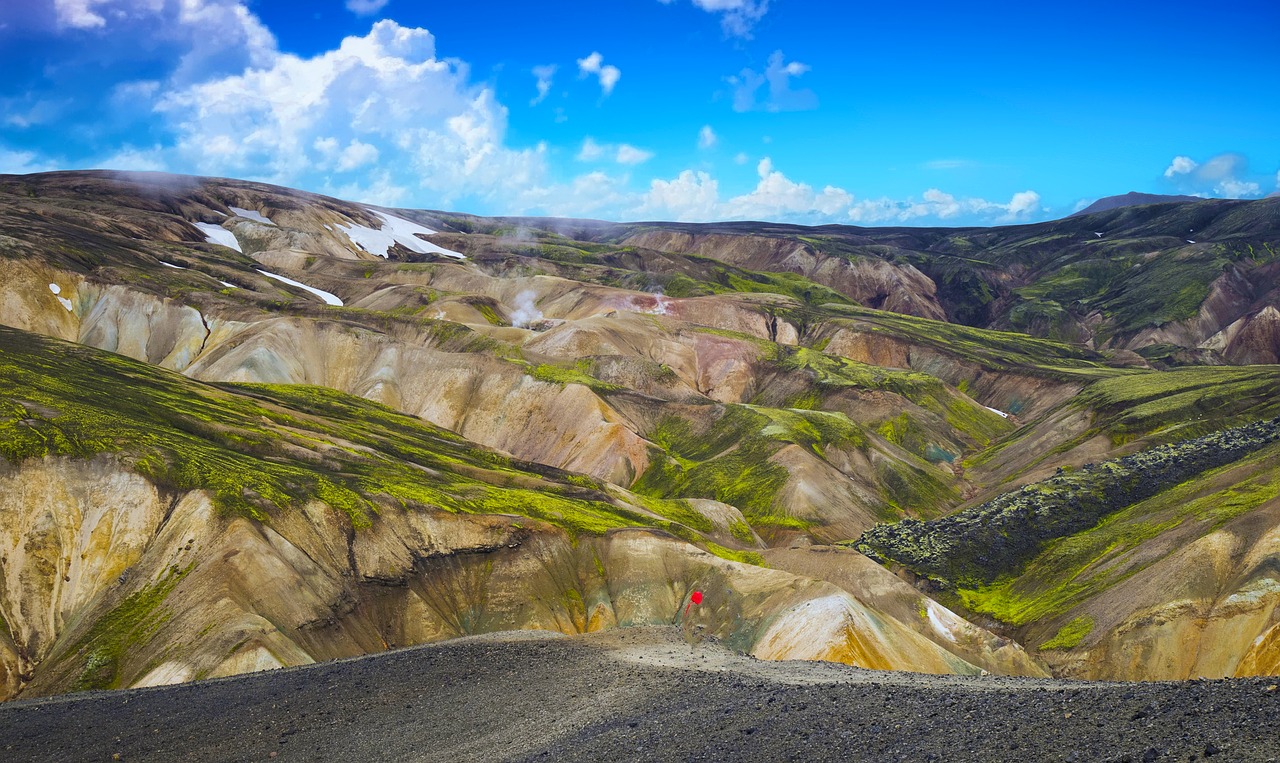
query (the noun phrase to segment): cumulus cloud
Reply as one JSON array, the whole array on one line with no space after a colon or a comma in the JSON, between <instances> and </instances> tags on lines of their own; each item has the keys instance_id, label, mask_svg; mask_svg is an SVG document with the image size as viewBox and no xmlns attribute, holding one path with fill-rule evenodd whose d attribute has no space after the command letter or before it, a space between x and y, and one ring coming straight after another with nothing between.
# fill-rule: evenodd
<instances>
[{"instance_id":1,"label":"cumulus cloud","mask_svg":"<svg viewBox=\"0 0 1280 763\"><path fill-rule=\"evenodd\" d=\"M702 221L716 219L718 215L718 183L709 173L702 171L685 170L672 180L655 179L651 181L649 190L634 213L636 217L682 221Z\"/></svg>"},{"instance_id":2,"label":"cumulus cloud","mask_svg":"<svg viewBox=\"0 0 1280 763\"><path fill-rule=\"evenodd\" d=\"M590 55L577 61L580 77L596 75L603 94L607 96L611 93L621 76L621 72L619 68L613 65L603 64L603 57L601 53L593 51Z\"/></svg>"},{"instance_id":3,"label":"cumulus cloud","mask_svg":"<svg viewBox=\"0 0 1280 763\"><path fill-rule=\"evenodd\" d=\"M538 184L545 171L542 149L511 150L504 145L507 111L487 88L470 85L466 64L436 59L434 38L428 31L385 20L376 23L366 36L345 38L338 48L309 58L279 53L268 66L165 92L157 106L177 136L173 151L184 165L204 174L227 174L282 183L350 187L341 178L315 178L315 168L340 175L367 166L382 157L393 175L381 185L383 197L411 187L430 189L443 200L464 196L491 198L507 195L507 189Z\"/></svg>"},{"instance_id":4,"label":"cumulus cloud","mask_svg":"<svg viewBox=\"0 0 1280 763\"><path fill-rule=\"evenodd\" d=\"M535 78L535 84L537 92L537 96L530 101L531 106L537 105L544 100L549 95L553 82L554 76L558 70L557 65L541 65L533 67L532 73Z\"/></svg>"},{"instance_id":5,"label":"cumulus cloud","mask_svg":"<svg viewBox=\"0 0 1280 763\"><path fill-rule=\"evenodd\" d=\"M379 12L388 4L389 0L346 0L345 4L348 10L358 15L371 15Z\"/></svg>"},{"instance_id":6,"label":"cumulus cloud","mask_svg":"<svg viewBox=\"0 0 1280 763\"><path fill-rule=\"evenodd\" d=\"M651 181L648 191L629 214L634 218L692 221L736 220L746 219L817 224L836 222L850 222L869 225L892 223L918 224L934 220L941 222L1022 222L1034 219L1042 210L1040 195L1031 190L1014 193L1007 202L994 202L979 198L961 197L933 188L926 190L919 199L857 199L846 189L828 185L820 189L787 177L766 157L757 164L758 183L750 192L726 199L720 199L718 181L707 172L686 170L671 180L657 179Z\"/></svg>"},{"instance_id":7,"label":"cumulus cloud","mask_svg":"<svg viewBox=\"0 0 1280 763\"><path fill-rule=\"evenodd\" d=\"M698 147L701 149L709 149L715 147L718 142L718 137L710 125L704 125L700 130L698 136Z\"/></svg>"},{"instance_id":8,"label":"cumulus cloud","mask_svg":"<svg viewBox=\"0 0 1280 763\"><path fill-rule=\"evenodd\" d=\"M1190 173L1198 167L1198 163L1189 157L1180 155L1175 157L1169 166L1164 170L1164 178L1173 178L1178 175L1185 175Z\"/></svg>"},{"instance_id":9,"label":"cumulus cloud","mask_svg":"<svg viewBox=\"0 0 1280 763\"><path fill-rule=\"evenodd\" d=\"M693 5L709 13L720 14L722 28L726 35L750 39L753 26L768 12L769 0L692 0ZM659 0L665 4L670 4L674 0Z\"/></svg>"},{"instance_id":10,"label":"cumulus cloud","mask_svg":"<svg viewBox=\"0 0 1280 763\"><path fill-rule=\"evenodd\" d=\"M722 217L736 219L761 219L778 218L795 219L832 217L848 207L853 201L853 195L839 187L827 186L819 191L806 184L793 181L774 168L770 157L765 157L757 164L758 183L751 192L729 199L723 206Z\"/></svg>"},{"instance_id":11,"label":"cumulus cloud","mask_svg":"<svg viewBox=\"0 0 1280 763\"><path fill-rule=\"evenodd\" d=\"M816 95L810 89L794 89L790 80L801 76L812 69L808 65L797 61L786 61L783 51L777 50L769 57L765 70L760 74L746 67L738 74L726 78L726 82L733 88L732 104L735 111L742 112L757 110L775 112L808 110L817 108L818 102ZM760 92L763 87L767 91L762 99Z\"/></svg>"},{"instance_id":12,"label":"cumulus cloud","mask_svg":"<svg viewBox=\"0 0 1280 763\"><path fill-rule=\"evenodd\" d=\"M1214 156L1203 162L1198 162L1190 157L1181 155L1175 157L1162 175L1176 189L1187 194L1228 198L1247 198L1261 196L1264 178L1250 174L1247 158L1236 153L1225 153Z\"/></svg>"}]
</instances>

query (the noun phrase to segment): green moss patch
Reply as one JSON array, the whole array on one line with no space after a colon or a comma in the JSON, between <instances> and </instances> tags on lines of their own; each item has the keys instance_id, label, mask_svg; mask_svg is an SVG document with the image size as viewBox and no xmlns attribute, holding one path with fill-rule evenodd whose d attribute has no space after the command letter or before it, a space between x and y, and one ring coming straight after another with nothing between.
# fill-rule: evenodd
<instances>
[{"instance_id":1,"label":"green moss patch","mask_svg":"<svg viewBox=\"0 0 1280 763\"><path fill-rule=\"evenodd\" d=\"M677 508L655 517L615 504L594 480L537 464L518 462L474 444L453 433L370 401L319 387L248 384L209 385L120 356L0 326L0 454L13 462L48 456L88 457L109 452L160 486L178 490L207 489L220 511L268 521L272 515L316 498L345 513L357 529L369 526L377 514L387 510L432 509L454 512L515 514L542 520L575 533L599 534L616 527L645 526L672 529L671 515L705 528L705 521Z\"/></svg>"}]
</instances>

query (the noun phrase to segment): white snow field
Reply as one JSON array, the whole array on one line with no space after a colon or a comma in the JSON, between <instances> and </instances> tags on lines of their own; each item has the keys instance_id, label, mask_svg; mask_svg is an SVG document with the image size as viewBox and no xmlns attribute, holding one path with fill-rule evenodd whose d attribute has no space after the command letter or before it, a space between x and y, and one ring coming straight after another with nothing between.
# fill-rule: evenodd
<instances>
[{"instance_id":1,"label":"white snow field","mask_svg":"<svg viewBox=\"0 0 1280 763\"><path fill-rule=\"evenodd\" d=\"M260 274L287 284L300 288L321 298L326 304L336 306L343 306L343 301L334 294L315 288L280 275L263 270L257 270Z\"/></svg>"},{"instance_id":2,"label":"white snow field","mask_svg":"<svg viewBox=\"0 0 1280 763\"><path fill-rule=\"evenodd\" d=\"M417 235L433 235L435 231L408 220L380 212L372 212L383 220L382 228L378 230L355 224L336 226L355 244L369 253L386 258L391 247L398 243L415 252L425 254L437 254L461 260L466 259L464 255L422 240Z\"/></svg>"},{"instance_id":3,"label":"white snow field","mask_svg":"<svg viewBox=\"0 0 1280 763\"><path fill-rule=\"evenodd\" d=\"M205 234L207 242L228 247L238 252L243 252L233 233L217 225L198 222L193 224Z\"/></svg>"},{"instance_id":4,"label":"white snow field","mask_svg":"<svg viewBox=\"0 0 1280 763\"><path fill-rule=\"evenodd\" d=\"M232 206L229 209L238 216L268 225L274 226L276 225L273 221L256 211Z\"/></svg>"}]
</instances>

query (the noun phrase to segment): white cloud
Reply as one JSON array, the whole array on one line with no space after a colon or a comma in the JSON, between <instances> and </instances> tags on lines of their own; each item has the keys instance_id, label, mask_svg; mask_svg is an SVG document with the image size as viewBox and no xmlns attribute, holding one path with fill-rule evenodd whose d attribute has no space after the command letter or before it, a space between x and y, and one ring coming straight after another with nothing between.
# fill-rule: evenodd
<instances>
[{"instance_id":1,"label":"white cloud","mask_svg":"<svg viewBox=\"0 0 1280 763\"><path fill-rule=\"evenodd\" d=\"M625 143L616 145L599 143L590 137L584 139L576 158L578 161L591 162L598 161L610 154L618 164L629 165L641 164L654 156L653 152L644 150Z\"/></svg>"},{"instance_id":2,"label":"white cloud","mask_svg":"<svg viewBox=\"0 0 1280 763\"><path fill-rule=\"evenodd\" d=\"M553 84L553 78L559 68L555 65L542 65L533 67L532 73L536 79L537 96L530 101L531 106L537 105L547 97Z\"/></svg>"},{"instance_id":3,"label":"white cloud","mask_svg":"<svg viewBox=\"0 0 1280 763\"><path fill-rule=\"evenodd\" d=\"M1246 157L1233 153L1224 153L1212 157L1202 163L1198 162L1187 156L1176 156L1162 175L1178 190L1186 194L1209 197L1240 198L1256 197L1262 195L1262 184L1266 179L1260 176L1251 176Z\"/></svg>"},{"instance_id":4,"label":"white cloud","mask_svg":"<svg viewBox=\"0 0 1280 763\"><path fill-rule=\"evenodd\" d=\"M740 112L759 110L774 112L808 110L817 108L818 102L816 95L810 89L794 89L791 85L791 79L801 76L812 69L808 65L795 61L786 62L783 51L779 50L770 55L764 73L758 73L750 69L744 69L738 74L725 79L733 88L733 110ZM761 101L758 96L758 91L767 84L767 97Z\"/></svg>"},{"instance_id":5,"label":"white cloud","mask_svg":"<svg viewBox=\"0 0 1280 763\"><path fill-rule=\"evenodd\" d=\"M718 182L705 171L684 170L673 180L653 179L640 207L633 213L638 217L684 221L702 221L716 219L718 215Z\"/></svg>"},{"instance_id":6,"label":"white cloud","mask_svg":"<svg viewBox=\"0 0 1280 763\"><path fill-rule=\"evenodd\" d=\"M105 27L106 19L94 10L95 6L106 4L107 0L54 0L54 6L57 22L60 26L81 29L91 29Z\"/></svg>"},{"instance_id":7,"label":"white cloud","mask_svg":"<svg viewBox=\"0 0 1280 763\"><path fill-rule=\"evenodd\" d=\"M19 151L7 150L0 146L0 174L25 174L50 171L58 169L57 165L29 151Z\"/></svg>"},{"instance_id":8,"label":"white cloud","mask_svg":"<svg viewBox=\"0 0 1280 763\"><path fill-rule=\"evenodd\" d=\"M379 12L388 4L389 0L346 0L345 4L348 10L358 15L371 15Z\"/></svg>"},{"instance_id":9,"label":"white cloud","mask_svg":"<svg viewBox=\"0 0 1280 763\"><path fill-rule=\"evenodd\" d=\"M610 95L621 76L621 71L617 66L603 64L603 55L594 51L585 58L577 60L580 76L596 75L604 96Z\"/></svg>"},{"instance_id":10,"label":"white cloud","mask_svg":"<svg viewBox=\"0 0 1280 763\"><path fill-rule=\"evenodd\" d=\"M380 153L376 147L353 139L343 152L339 160L337 168L340 171L349 171L357 168L375 164L379 160Z\"/></svg>"},{"instance_id":11,"label":"white cloud","mask_svg":"<svg viewBox=\"0 0 1280 763\"><path fill-rule=\"evenodd\" d=\"M709 149L715 147L718 142L718 137L710 125L704 125L700 130L698 136L698 147L701 149Z\"/></svg>"},{"instance_id":12,"label":"white cloud","mask_svg":"<svg viewBox=\"0 0 1280 763\"><path fill-rule=\"evenodd\" d=\"M671 180L654 179L638 204L627 213L635 218L687 221L741 220L746 219L817 224L839 222L866 224L941 222L1000 223L1023 222L1033 219L1042 211L1040 195L1033 191L1015 192L1007 203L993 202L979 198L961 198L934 188L926 190L920 199L897 200L888 198L857 200L850 192L838 187L826 186L821 189L787 178L766 156L757 165L758 183L751 192L721 200L718 181L706 171L685 170Z\"/></svg>"},{"instance_id":13,"label":"white cloud","mask_svg":"<svg viewBox=\"0 0 1280 763\"><path fill-rule=\"evenodd\" d=\"M637 165L649 160L654 156L653 152L647 151L624 143L618 146L616 156L616 160L619 164L628 165Z\"/></svg>"},{"instance_id":14,"label":"white cloud","mask_svg":"<svg viewBox=\"0 0 1280 763\"><path fill-rule=\"evenodd\" d=\"M53 0L51 22L59 31L74 33L85 39L86 50L92 48L93 56L83 61L63 62L94 66L112 58L159 63L173 67L166 79L188 83L254 66L268 65L277 52L277 41L260 19L249 10L246 0ZM34 0L18 0L28 4Z\"/></svg>"},{"instance_id":15,"label":"white cloud","mask_svg":"<svg viewBox=\"0 0 1280 763\"><path fill-rule=\"evenodd\" d=\"M335 182L315 174L317 170L348 171L381 159L392 179L378 182L378 193L386 197L395 188L421 188L433 191L441 203L457 197L512 198L513 190L539 184L545 174L544 150L513 150L504 146L507 112L487 88L470 85L466 64L436 59L434 37L424 29L402 27L390 19L376 22L366 36L345 38L337 49L308 58L279 53L267 67L245 69L243 73L169 91L161 97L158 108L176 134L175 163L205 174L244 176L290 185L327 186Z\"/></svg>"},{"instance_id":16,"label":"white cloud","mask_svg":"<svg viewBox=\"0 0 1280 763\"><path fill-rule=\"evenodd\" d=\"M1176 175L1185 175L1195 170L1200 165L1189 157L1183 156L1176 156L1172 161L1169 167L1164 170L1164 178L1172 178Z\"/></svg>"},{"instance_id":17,"label":"white cloud","mask_svg":"<svg viewBox=\"0 0 1280 763\"><path fill-rule=\"evenodd\" d=\"M880 224L892 222L905 223L930 218L949 220L962 216L969 218L1004 223L1024 222L1033 219L1041 210L1041 195L1031 190L1016 192L1007 203L994 202L979 198L959 198L938 189L927 189L919 202L913 199L895 200L886 198L862 200L852 205L848 212L848 219L858 224Z\"/></svg>"},{"instance_id":18,"label":"white cloud","mask_svg":"<svg viewBox=\"0 0 1280 763\"><path fill-rule=\"evenodd\" d=\"M845 209L853 202L853 195L844 190L833 186L826 186L821 192L808 185L793 181L774 168L770 157L764 157L757 165L759 180L756 187L750 192L730 199L723 205L722 216L734 219L760 219L779 218L794 219L812 217L831 217Z\"/></svg>"},{"instance_id":19,"label":"white cloud","mask_svg":"<svg viewBox=\"0 0 1280 763\"><path fill-rule=\"evenodd\" d=\"M739 165L743 165L747 164L750 160L749 156L744 152L739 152L734 158L734 162Z\"/></svg>"},{"instance_id":20,"label":"white cloud","mask_svg":"<svg viewBox=\"0 0 1280 763\"><path fill-rule=\"evenodd\" d=\"M592 137L586 137L583 142L580 150L576 158L580 161L595 161L601 158L606 152L606 147L598 143Z\"/></svg>"},{"instance_id":21,"label":"white cloud","mask_svg":"<svg viewBox=\"0 0 1280 763\"><path fill-rule=\"evenodd\" d=\"M694 5L704 11L721 15L721 25L726 35L747 38L751 38L751 29L767 12L770 0L692 0ZM669 4L674 0L659 0L665 4Z\"/></svg>"}]
</instances>

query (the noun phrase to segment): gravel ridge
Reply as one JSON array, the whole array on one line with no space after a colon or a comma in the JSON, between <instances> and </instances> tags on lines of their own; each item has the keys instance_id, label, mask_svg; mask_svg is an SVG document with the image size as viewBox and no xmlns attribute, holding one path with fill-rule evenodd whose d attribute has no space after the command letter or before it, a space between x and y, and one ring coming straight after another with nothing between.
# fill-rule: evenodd
<instances>
[{"instance_id":1,"label":"gravel ridge","mask_svg":"<svg viewBox=\"0 0 1280 763\"><path fill-rule=\"evenodd\" d=\"M296 668L161 688L77 694L0 704L0 761L98 760L303 761L356 760L386 761L811 760L964 761L1270 761L1280 759L1280 695L1275 678L1123 683L939 676L873 671L826 663L764 662L732 653L713 643L688 644L677 628L636 628L566 639L543 634L499 634Z\"/></svg>"}]
</instances>

